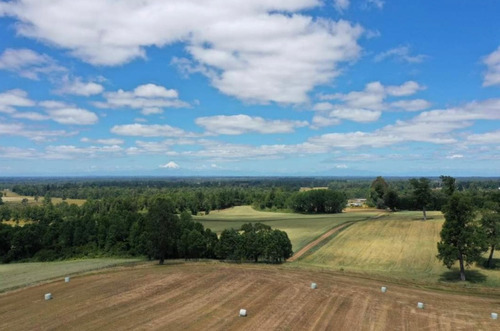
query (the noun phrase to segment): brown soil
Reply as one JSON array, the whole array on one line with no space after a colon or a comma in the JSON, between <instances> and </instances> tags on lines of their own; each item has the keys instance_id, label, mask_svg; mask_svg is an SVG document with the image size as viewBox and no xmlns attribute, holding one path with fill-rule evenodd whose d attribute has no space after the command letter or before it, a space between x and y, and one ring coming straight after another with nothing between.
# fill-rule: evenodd
<instances>
[{"instance_id":1,"label":"brown soil","mask_svg":"<svg viewBox=\"0 0 500 331\"><path fill-rule=\"evenodd\" d=\"M328 238L345 227L352 224L352 222L348 222L343 224L342 224L328 231L315 240L311 242L307 245L305 246L288 259L287 262L292 262L297 260L298 259L311 249L317 245L324 240Z\"/></svg>"},{"instance_id":2,"label":"brown soil","mask_svg":"<svg viewBox=\"0 0 500 331\"><path fill-rule=\"evenodd\" d=\"M188 264L146 265L124 268L72 278L70 283L64 283L63 279L54 282L0 294L0 330L191 330L493 330L500 326L500 322L490 319L490 312L500 312L500 297L488 298L429 291L421 289L390 285L387 293L380 293L380 282L319 271L295 270L286 267L259 265L232 265L220 263L186 263ZM248 317L238 317L240 307L248 310ZM54 298L49 301L44 301L44 294L51 292ZM417 309L418 301L425 302L425 310ZM312 281L318 283L318 289L313 290L309 287Z\"/></svg>"}]
</instances>

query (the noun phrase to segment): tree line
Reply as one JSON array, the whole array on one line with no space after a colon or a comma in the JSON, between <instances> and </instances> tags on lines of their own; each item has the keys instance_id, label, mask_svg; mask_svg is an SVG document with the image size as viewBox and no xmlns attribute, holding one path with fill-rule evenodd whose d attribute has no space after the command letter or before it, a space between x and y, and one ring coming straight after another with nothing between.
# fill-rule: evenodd
<instances>
[{"instance_id":1,"label":"tree line","mask_svg":"<svg viewBox=\"0 0 500 331\"><path fill-rule=\"evenodd\" d=\"M168 197L155 197L148 204L148 209L144 208L131 198L114 198L98 200L90 200L80 207L63 202L54 206L50 200L39 206L25 207L30 218L24 226L12 226L0 223L0 257L3 263L26 260L46 261L76 257L121 256L146 256L152 259L158 259L162 264L165 259L183 258L188 259L208 258L213 259L235 259L239 261L255 261L280 262L292 255L291 244L286 233L263 225L246 224L240 230L226 230L237 234L233 247L224 232L219 238L217 234L192 219L191 213L186 211L179 213L174 204ZM239 252L234 255L227 252Z\"/></svg>"}]
</instances>

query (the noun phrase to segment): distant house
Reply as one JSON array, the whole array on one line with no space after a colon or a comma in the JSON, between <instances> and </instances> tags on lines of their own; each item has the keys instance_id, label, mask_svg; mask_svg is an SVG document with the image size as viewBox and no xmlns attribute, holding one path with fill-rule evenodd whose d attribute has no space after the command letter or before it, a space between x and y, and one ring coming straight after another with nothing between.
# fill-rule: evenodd
<instances>
[{"instance_id":1,"label":"distant house","mask_svg":"<svg viewBox=\"0 0 500 331\"><path fill-rule=\"evenodd\" d=\"M348 202L348 206L351 207L363 207L365 204L367 199L358 198L356 199L349 199Z\"/></svg>"},{"instance_id":2,"label":"distant house","mask_svg":"<svg viewBox=\"0 0 500 331\"><path fill-rule=\"evenodd\" d=\"M314 190L327 190L330 188L326 187L301 187L299 191L302 192Z\"/></svg>"}]
</instances>

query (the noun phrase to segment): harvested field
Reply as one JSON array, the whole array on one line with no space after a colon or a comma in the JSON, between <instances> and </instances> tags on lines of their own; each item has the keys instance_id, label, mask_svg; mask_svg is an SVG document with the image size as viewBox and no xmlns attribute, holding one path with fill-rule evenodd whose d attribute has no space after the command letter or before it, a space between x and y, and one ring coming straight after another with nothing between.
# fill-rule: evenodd
<instances>
[{"instance_id":1,"label":"harvested field","mask_svg":"<svg viewBox=\"0 0 500 331\"><path fill-rule=\"evenodd\" d=\"M388 293L380 293L381 282L340 275L330 272L295 270L282 266L250 265L229 265L220 263L176 264L172 263L164 266L146 264L130 267L123 267L105 272L72 278L69 284L62 280L6 293L0 295L0 317L2 330L26 330L41 329L64 330L72 329L91 330L187 330L308 330L493 330L500 323L489 318L491 312L500 310L499 298L478 297L470 295L445 293L388 284ZM247 309L248 317L238 317L240 308ZM44 294L51 292L54 298L49 301L44 301ZM425 309L421 310L416 307L418 301L425 302ZM310 290L311 281L318 284L318 290Z\"/></svg>"},{"instance_id":2,"label":"harvested field","mask_svg":"<svg viewBox=\"0 0 500 331\"><path fill-rule=\"evenodd\" d=\"M297 262L304 266L315 266L323 268L341 269L348 271L380 276L392 279L409 280L414 282L435 284L441 282L457 281L459 276L458 265L449 271L436 257L437 253L437 243L440 239L440 233L444 219L443 215L439 212L428 212L430 220L421 222L422 212L398 212L378 219L354 224L340 233L311 254L305 256ZM491 270L473 265L465 270L471 286L477 286L500 287L500 269Z\"/></svg>"},{"instance_id":3,"label":"harvested field","mask_svg":"<svg viewBox=\"0 0 500 331\"><path fill-rule=\"evenodd\" d=\"M358 211L335 214L306 214L271 212L264 212L255 210L250 206L239 206L218 211L212 212L208 215L195 217L195 220L214 231L219 233L226 229L232 228L239 229L244 223L255 222L260 222L281 230L286 231L292 243L294 252L296 252L331 229L346 222L353 222L367 219L381 215L381 210Z\"/></svg>"}]
</instances>

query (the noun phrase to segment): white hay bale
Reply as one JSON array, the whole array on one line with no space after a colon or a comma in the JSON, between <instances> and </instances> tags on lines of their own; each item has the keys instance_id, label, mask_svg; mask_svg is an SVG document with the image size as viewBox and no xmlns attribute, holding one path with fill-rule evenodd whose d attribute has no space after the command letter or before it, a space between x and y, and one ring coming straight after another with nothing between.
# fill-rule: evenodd
<instances>
[{"instance_id":1,"label":"white hay bale","mask_svg":"<svg viewBox=\"0 0 500 331\"><path fill-rule=\"evenodd\" d=\"M66 283L70 282L70 277L65 277L65 279L64 279Z\"/></svg>"},{"instance_id":2,"label":"white hay bale","mask_svg":"<svg viewBox=\"0 0 500 331\"><path fill-rule=\"evenodd\" d=\"M386 293L387 289L387 287L383 286L382 288L381 286L381 291L382 293Z\"/></svg>"},{"instance_id":3,"label":"white hay bale","mask_svg":"<svg viewBox=\"0 0 500 331\"><path fill-rule=\"evenodd\" d=\"M51 300L52 298L52 294L50 293L46 293L45 296L45 300Z\"/></svg>"},{"instance_id":4,"label":"white hay bale","mask_svg":"<svg viewBox=\"0 0 500 331\"><path fill-rule=\"evenodd\" d=\"M496 313L491 313L491 318L495 320L499 319L498 318L498 314Z\"/></svg>"},{"instance_id":5,"label":"white hay bale","mask_svg":"<svg viewBox=\"0 0 500 331\"><path fill-rule=\"evenodd\" d=\"M245 317L247 316L247 312L246 309L240 309L239 316L241 317Z\"/></svg>"},{"instance_id":6,"label":"white hay bale","mask_svg":"<svg viewBox=\"0 0 500 331\"><path fill-rule=\"evenodd\" d=\"M317 284L315 283L311 283L311 289L317 289Z\"/></svg>"},{"instance_id":7,"label":"white hay bale","mask_svg":"<svg viewBox=\"0 0 500 331\"><path fill-rule=\"evenodd\" d=\"M424 303L420 302L417 303L417 308L422 309L424 309Z\"/></svg>"}]
</instances>

